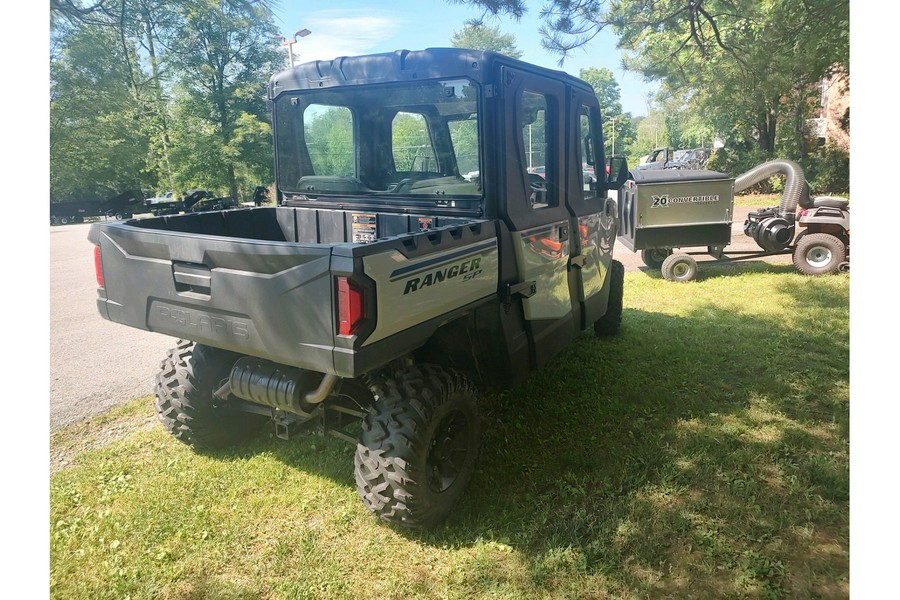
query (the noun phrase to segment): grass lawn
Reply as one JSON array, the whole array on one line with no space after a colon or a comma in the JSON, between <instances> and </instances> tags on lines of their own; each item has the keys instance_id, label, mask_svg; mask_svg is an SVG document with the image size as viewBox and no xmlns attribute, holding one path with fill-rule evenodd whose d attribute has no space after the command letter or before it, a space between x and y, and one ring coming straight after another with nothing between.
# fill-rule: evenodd
<instances>
[{"instance_id":1,"label":"grass lawn","mask_svg":"<svg viewBox=\"0 0 900 600\"><path fill-rule=\"evenodd\" d=\"M70 453L69 460L50 477L50 597L62 599L457 598L846 598L849 594L849 276L806 278L787 266L743 265L708 270L702 280L678 285L644 272L626 274L624 326L619 337L602 341L587 333L545 369L514 390L482 395L485 432L481 462L467 494L448 522L431 533L414 534L385 527L367 512L356 494L352 469L353 447L337 440L304 435L284 442L265 432L249 444L221 453L197 454L167 435L160 426L129 428L153 415L150 399L53 435L51 449Z\"/></svg>"}]
</instances>

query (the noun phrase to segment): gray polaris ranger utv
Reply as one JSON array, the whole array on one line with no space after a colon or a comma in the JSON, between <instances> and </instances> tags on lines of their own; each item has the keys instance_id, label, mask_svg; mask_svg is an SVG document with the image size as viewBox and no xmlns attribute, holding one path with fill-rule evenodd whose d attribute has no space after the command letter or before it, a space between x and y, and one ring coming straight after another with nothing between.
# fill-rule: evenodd
<instances>
[{"instance_id":1,"label":"gray polaris ranger utv","mask_svg":"<svg viewBox=\"0 0 900 600\"><path fill-rule=\"evenodd\" d=\"M606 192L623 184L628 172L624 162L612 165L612 178L583 184L582 163L606 173L598 102L589 84L563 73L533 66L492 53L453 49L430 49L312 62L275 74L267 88L274 124L277 206L93 224L88 238L95 244L100 314L109 320L182 339L163 361L156 385L156 409L164 425L177 439L196 447L212 448L235 442L271 420L282 438L301 423L356 444L355 474L364 505L385 521L415 527L433 526L446 516L473 474L480 439L476 382L508 385L549 361L585 329L605 336L620 329L624 269L612 258L617 208ZM533 165L546 165L545 177L528 173ZM347 426L361 419L361 433L351 436Z\"/></svg>"}]
</instances>

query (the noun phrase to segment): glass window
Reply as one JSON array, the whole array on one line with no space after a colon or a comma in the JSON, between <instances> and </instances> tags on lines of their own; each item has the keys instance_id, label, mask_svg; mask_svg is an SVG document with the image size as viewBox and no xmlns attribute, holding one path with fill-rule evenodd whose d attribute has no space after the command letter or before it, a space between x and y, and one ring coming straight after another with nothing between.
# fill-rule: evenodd
<instances>
[{"instance_id":1,"label":"glass window","mask_svg":"<svg viewBox=\"0 0 900 600\"><path fill-rule=\"evenodd\" d=\"M305 109L303 117L305 137L314 174L323 174L347 176L351 177L355 175L352 113L349 108L311 104Z\"/></svg>"},{"instance_id":2,"label":"glass window","mask_svg":"<svg viewBox=\"0 0 900 600\"><path fill-rule=\"evenodd\" d=\"M449 121L449 131L460 175L466 180L473 181L479 178L479 158L478 125L477 113L473 113L464 119Z\"/></svg>"},{"instance_id":3,"label":"glass window","mask_svg":"<svg viewBox=\"0 0 900 600\"><path fill-rule=\"evenodd\" d=\"M556 205L554 192L555 186L555 155L550 140L551 128L547 96L527 90L522 93L522 128L521 132L525 153L527 177L529 188L529 201L532 208L538 209Z\"/></svg>"},{"instance_id":4,"label":"glass window","mask_svg":"<svg viewBox=\"0 0 900 600\"><path fill-rule=\"evenodd\" d=\"M481 191L477 182L464 176L477 173L480 162L478 135L478 88L467 78L317 89L281 95L275 102L275 139L278 185L283 193L326 199L330 196L365 195L372 196L414 196L418 198L481 197Z\"/></svg>"},{"instance_id":5,"label":"glass window","mask_svg":"<svg viewBox=\"0 0 900 600\"><path fill-rule=\"evenodd\" d=\"M582 183L583 197L584 199L592 198L597 196L597 188L596 184L599 176L596 169L596 155L594 149L592 130L592 122L587 107L582 107L579 117L580 123L580 135L578 147L579 162L581 165L580 174Z\"/></svg>"},{"instance_id":6,"label":"glass window","mask_svg":"<svg viewBox=\"0 0 900 600\"><path fill-rule=\"evenodd\" d=\"M411 171L428 172L437 170L437 163L428 129L428 124L423 115L409 112L398 112L392 123L392 149L395 166L398 172Z\"/></svg>"}]
</instances>

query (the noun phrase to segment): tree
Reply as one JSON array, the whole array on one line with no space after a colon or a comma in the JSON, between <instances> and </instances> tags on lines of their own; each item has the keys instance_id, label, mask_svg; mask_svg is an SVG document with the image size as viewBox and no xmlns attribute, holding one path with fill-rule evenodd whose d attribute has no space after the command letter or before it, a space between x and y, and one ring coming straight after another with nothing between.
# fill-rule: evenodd
<instances>
[{"instance_id":1,"label":"tree","mask_svg":"<svg viewBox=\"0 0 900 600\"><path fill-rule=\"evenodd\" d=\"M95 187L111 187L108 176L90 175L99 169L117 167L119 178L142 181L142 187L177 190L203 186L236 194L238 187L253 189L259 183L272 180L271 133L264 98L267 77L284 66L284 57L274 40L273 16L267 7L272 3L260 0L55 0L51 1L51 57L52 117L51 179L57 183L53 189L60 192L83 180ZM93 98L108 90L104 83L92 89L92 81L113 81L117 81L117 102L124 108L119 113L107 109L108 103ZM81 53L62 50L89 30L96 40ZM65 73L85 75L74 93L64 93L74 79ZM102 112L103 121L88 126L92 113ZM73 141L71 130L78 121L82 138ZM127 147L114 141L123 139L126 130L130 135ZM83 164L73 178L69 164ZM97 137L87 143L88 133ZM132 160L142 151L141 161Z\"/></svg>"},{"instance_id":2,"label":"tree","mask_svg":"<svg viewBox=\"0 0 900 600\"><path fill-rule=\"evenodd\" d=\"M184 147L197 147L197 141L204 141L196 151L203 155L194 157L210 169L205 176L215 187L227 189L232 198L238 198L238 173L242 170L250 173L260 166L239 152L247 128L260 132L267 120L265 113L264 85L270 75L284 65L284 58L275 41L276 33L271 12L265 5L240 2L220 2L212 0L182 0L172 38L172 65L177 71L178 84L176 102L189 125L180 131L180 141ZM257 182L244 182L250 188L257 186ZM193 187L189 181L182 180L181 184Z\"/></svg>"},{"instance_id":3,"label":"tree","mask_svg":"<svg viewBox=\"0 0 900 600\"><path fill-rule=\"evenodd\" d=\"M849 0L776 0L762 3L752 0L548 0L542 9L542 46L559 54L561 63L573 49L586 45L602 30L610 27L619 37L619 46L629 52L625 65L650 79L662 81L667 92L691 94L690 107L709 118L717 130L752 141L767 155L775 150L779 127L787 124L795 135L812 98L817 92L814 84L836 66L849 72ZM527 10L522 0L452 0L477 7L490 15L508 14L518 18Z\"/></svg>"},{"instance_id":4,"label":"tree","mask_svg":"<svg viewBox=\"0 0 900 600\"><path fill-rule=\"evenodd\" d=\"M478 22L469 22L462 29L455 31L451 39L451 46L457 48L464 48L487 51L495 51L515 59L521 58L522 53L516 46L515 36L511 34L503 34L498 27L490 27Z\"/></svg>"},{"instance_id":5,"label":"tree","mask_svg":"<svg viewBox=\"0 0 900 600\"><path fill-rule=\"evenodd\" d=\"M65 33L60 42L59 54L50 66L51 97L50 110L50 195L53 200L84 199L105 199L124 190L155 185L154 177L146 170L148 145L142 126L140 107L134 103L130 84L131 78L118 37L108 28L95 25L86 25Z\"/></svg>"},{"instance_id":6,"label":"tree","mask_svg":"<svg viewBox=\"0 0 900 600\"><path fill-rule=\"evenodd\" d=\"M620 98L620 88L614 77L613 73L608 68L592 68L580 69L579 77L593 87L599 103L603 120L603 124L605 152L606 156L626 154L628 148L633 142L636 134L631 113L623 113Z\"/></svg>"}]
</instances>

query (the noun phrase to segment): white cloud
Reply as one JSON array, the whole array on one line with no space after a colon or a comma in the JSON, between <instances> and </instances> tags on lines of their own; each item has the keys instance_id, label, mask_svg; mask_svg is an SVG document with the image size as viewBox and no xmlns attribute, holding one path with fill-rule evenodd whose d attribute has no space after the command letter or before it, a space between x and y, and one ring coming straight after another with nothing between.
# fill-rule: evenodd
<instances>
[{"instance_id":1,"label":"white cloud","mask_svg":"<svg viewBox=\"0 0 900 600\"><path fill-rule=\"evenodd\" d=\"M312 30L312 35L301 39L294 47L296 63L312 60L328 60L340 56L349 56L397 50L389 44L405 24L405 19L400 14L377 10L329 9L308 13L304 16L299 26Z\"/></svg>"}]
</instances>

